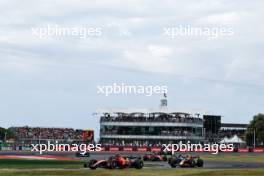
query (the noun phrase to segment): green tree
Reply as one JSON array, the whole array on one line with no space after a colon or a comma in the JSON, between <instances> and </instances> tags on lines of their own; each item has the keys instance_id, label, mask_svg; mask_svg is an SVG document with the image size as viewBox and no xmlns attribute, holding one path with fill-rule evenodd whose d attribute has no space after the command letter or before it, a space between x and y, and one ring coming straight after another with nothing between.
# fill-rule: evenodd
<instances>
[{"instance_id":1,"label":"green tree","mask_svg":"<svg viewBox=\"0 0 264 176\"><path fill-rule=\"evenodd\" d=\"M6 136L6 139L14 138L14 135L12 131L8 129L2 128L0 126L0 140L4 141Z\"/></svg>"},{"instance_id":2,"label":"green tree","mask_svg":"<svg viewBox=\"0 0 264 176\"><path fill-rule=\"evenodd\" d=\"M264 114L258 114L253 117L253 120L251 120L249 125L247 129L246 136L246 141L249 146L253 146L254 144L254 133L255 131L256 146L263 146L264 144Z\"/></svg>"}]
</instances>

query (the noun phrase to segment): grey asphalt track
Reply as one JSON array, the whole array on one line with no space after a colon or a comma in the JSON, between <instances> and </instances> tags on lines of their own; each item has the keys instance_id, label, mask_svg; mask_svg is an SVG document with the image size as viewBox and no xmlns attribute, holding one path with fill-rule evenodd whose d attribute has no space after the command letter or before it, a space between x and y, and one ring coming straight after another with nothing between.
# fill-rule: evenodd
<instances>
[{"instance_id":1,"label":"grey asphalt track","mask_svg":"<svg viewBox=\"0 0 264 176\"><path fill-rule=\"evenodd\" d=\"M204 161L204 168L213 168L217 169L224 168L264 168L264 163L251 162L235 161ZM162 168L170 168L169 163L160 161L162 162L157 161L153 162L144 162L145 167ZM112 153L91 153L89 158L81 158L82 160L87 161L90 159L106 159L110 156L115 155ZM0 151L0 155L25 155L29 156L31 155L36 156L40 154L38 153L19 151ZM48 153L44 153L46 154L56 156L75 157L75 152L52 152ZM121 153L125 155L142 156L145 154L143 153ZM258 155L264 155L264 153L247 153L247 155L253 155L251 156ZM232 153L232 155L242 155L245 153ZM230 153L221 153L218 155L230 155ZM201 158L205 154L200 154Z\"/></svg>"},{"instance_id":2,"label":"grey asphalt track","mask_svg":"<svg viewBox=\"0 0 264 176\"><path fill-rule=\"evenodd\" d=\"M256 163L249 162L227 161L204 161L204 167L202 168L212 168L210 169L216 168L214 169L221 168L264 168L264 163L260 163L256 162ZM167 162L161 161L162 162L156 161L150 162L145 160L144 165L147 167L166 168L170 168L170 166ZM108 158L108 157L113 155L114 154L103 153L105 154L99 153L95 153L97 154L91 154L90 158L101 159L103 159ZM141 156L145 154L137 154L125 153L125 155ZM254 153L249 154L253 156L256 154ZM222 153L221 153L220 155L226 155ZM239 153L235 153L238 154L239 156ZM264 155L263 153L262 155ZM230 153L229 154L230 156ZM201 157L202 159L202 156Z\"/></svg>"}]
</instances>

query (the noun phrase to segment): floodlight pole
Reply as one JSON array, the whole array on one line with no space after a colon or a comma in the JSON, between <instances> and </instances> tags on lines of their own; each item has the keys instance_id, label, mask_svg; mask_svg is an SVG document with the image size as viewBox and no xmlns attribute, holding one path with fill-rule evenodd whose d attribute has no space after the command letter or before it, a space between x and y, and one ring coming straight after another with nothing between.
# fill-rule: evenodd
<instances>
[{"instance_id":1,"label":"floodlight pole","mask_svg":"<svg viewBox=\"0 0 264 176\"><path fill-rule=\"evenodd\" d=\"M41 130L39 133L39 145L40 147L41 139Z\"/></svg>"},{"instance_id":2,"label":"floodlight pole","mask_svg":"<svg viewBox=\"0 0 264 176\"><path fill-rule=\"evenodd\" d=\"M254 136L254 149L256 146L256 133L255 128L253 132Z\"/></svg>"},{"instance_id":3,"label":"floodlight pole","mask_svg":"<svg viewBox=\"0 0 264 176\"><path fill-rule=\"evenodd\" d=\"M4 140L6 143L7 133L7 132L5 132Z\"/></svg>"}]
</instances>

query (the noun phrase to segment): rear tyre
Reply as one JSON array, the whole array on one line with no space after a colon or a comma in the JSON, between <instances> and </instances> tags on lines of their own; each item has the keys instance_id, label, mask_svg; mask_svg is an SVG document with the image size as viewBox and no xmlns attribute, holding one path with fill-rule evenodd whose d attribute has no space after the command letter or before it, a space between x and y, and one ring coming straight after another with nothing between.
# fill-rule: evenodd
<instances>
[{"instance_id":1,"label":"rear tyre","mask_svg":"<svg viewBox=\"0 0 264 176\"><path fill-rule=\"evenodd\" d=\"M142 169L144 165L143 161L141 160L136 160L135 163L135 168L138 169Z\"/></svg>"},{"instance_id":2,"label":"rear tyre","mask_svg":"<svg viewBox=\"0 0 264 176\"><path fill-rule=\"evenodd\" d=\"M170 164L173 159L171 158L168 159L168 164Z\"/></svg>"},{"instance_id":3,"label":"rear tyre","mask_svg":"<svg viewBox=\"0 0 264 176\"><path fill-rule=\"evenodd\" d=\"M169 163L172 168L176 168L177 165L175 160L171 160L170 163Z\"/></svg>"},{"instance_id":4,"label":"rear tyre","mask_svg":"<svg viewBox=\"0 0 264 176\"><path fill-rule=\"evenodd\" d=\"M112 160L110 161L109 162L109 169L115 169L117 166L117 162L113 160Z\"/></svg>"}]
</instances>

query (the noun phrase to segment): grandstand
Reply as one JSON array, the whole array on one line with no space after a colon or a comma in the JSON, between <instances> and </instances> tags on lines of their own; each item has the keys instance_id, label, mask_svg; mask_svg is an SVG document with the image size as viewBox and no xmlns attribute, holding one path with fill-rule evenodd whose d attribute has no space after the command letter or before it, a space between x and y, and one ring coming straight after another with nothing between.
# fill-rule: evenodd
<instances>
[{"instance_id":1,"label":"grandstand","mask_svg":"<svg viewBox=\"0 0 264 176\"><path fill-rule=\"evenodd\" d=\"M203 133L203 119L188 113L169 111L159 110L149 111L148 113L141 111L132 112L124 111L118 111L115 113L103 113L100 119L100 142L106 145L117 145L140 146L144 145L149 146L159 146L165 143L176 143L180 141L186 142L190 141L198 143L204 140Z\"/></svg>"},{"instance_id":2,"label":"grandstand","mask_svg":"<svg viewBox=\"0 0 264 176\"><path fill-rule=\"evenodd\" d=\"M219 135L221 138L226 137L231 137L235 135L236 135L244 140L245 140L245 135L247 128L248 124L241 124L225 123L221 123L221 127L220 130Z\"/></svg>"},{"instance_id":3,"label":"grandstand","mask_svg":"<svg viewBox=\"0 0 264 176\"><path fill-rule=\"evenodd\" d=\"M60 143L70 144L71 143L89 143L94 142L94 131L92 130L87 130L68 128L60 128L40 127L33 127L26 126L22 127L12 127L8 130L12 131L15 137L15 145L18 146L30 146L31 144L42 143L47 143L48 141L53 142L57 141Z\"/></svg>"},{"instance_id":4,"label":"grandstand","mask_svg":"<svg viewBox=\"0 0 264 176\"><path fill-rule=\"evenodd\" d=\"M141 109L133 108L117 108L99 109L98 113L100 114L100 142L104 145L133 146L161 146L162 144L177 143L181 141L184 143L188 142L195 143L212 143L219 142L223 137L233 135L243 136L246 130L246 125L242 124L229 124L221 123L221 115L214 115L204 110L193 110L167 109L167 96L164 96L161 100L160 107L156 109L149 109L145 108Z\"/></svg>"}]
</instances>

